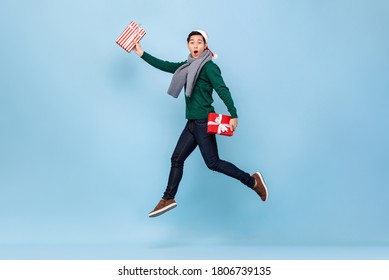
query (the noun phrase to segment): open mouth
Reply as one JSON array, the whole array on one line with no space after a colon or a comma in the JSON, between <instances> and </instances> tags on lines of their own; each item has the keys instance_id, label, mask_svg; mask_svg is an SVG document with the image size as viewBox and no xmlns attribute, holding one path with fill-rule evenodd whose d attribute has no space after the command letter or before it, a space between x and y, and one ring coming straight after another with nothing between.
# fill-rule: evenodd
<instances>
[{"instance_id":1,"label":"open mouth","mask_svg":"<svg viewBox=\"0 0 389 280\"><path fill-rule=\"evenodd\" d=\"M198 50L194 50L194 55L196 55L197 56L199 52Z\"/></svg>"}]
</instances>

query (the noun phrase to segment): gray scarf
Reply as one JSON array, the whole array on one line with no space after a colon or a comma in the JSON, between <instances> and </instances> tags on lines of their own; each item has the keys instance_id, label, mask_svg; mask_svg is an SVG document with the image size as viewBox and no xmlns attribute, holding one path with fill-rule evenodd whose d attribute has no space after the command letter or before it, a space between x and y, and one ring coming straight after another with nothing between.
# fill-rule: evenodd
<instances>
[{"instance_id":1,"label":"gray scarf","mask_svg":"<svg viewBox=\"0 0 389 280\"><path fill-rule=\"evenodd\" d=\"M186 63L179 67L175 72L173 76L168 90L168 94L176 98L178 97L182 89L186 83L185 92L186 96L190 97L194 86L200 71L204 65L204 64L213 59L211 54L207 49L196 59L189 54L188 58Z\"/></svg>"}]
</instances>

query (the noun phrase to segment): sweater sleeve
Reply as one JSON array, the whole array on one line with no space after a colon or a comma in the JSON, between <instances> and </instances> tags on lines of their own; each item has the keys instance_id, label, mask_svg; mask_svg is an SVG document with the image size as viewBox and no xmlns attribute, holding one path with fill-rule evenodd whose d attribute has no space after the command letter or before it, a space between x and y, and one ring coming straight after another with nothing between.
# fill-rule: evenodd
<instances>
[{"instance_id":1,"label":"sweater sleeve","mask_svg":"<svg viewBox=\"0 0 389 280\"><path fill-rule=\"evenodd\" d=\"M220 69L215 63L210 63L210 67L207 67L207 73L212 86L215 90L226 106L232 118L238 118L237 111L234 105L234 100L233 102L232 96L222 77Z\"/></svg>"},{"instance_id":2,"label":"sweater sleeve","mask_svg":"<svg viewBox=\"0 0 389 280\"><path fill-rule=\"evenodd\" d=\"M152 66L158 69L166 72L173 73L182 65L186 63L187 62L174 62L164 61L157 58L151 55L146 52L145 51L141 57L141 58Z\"/></svg>"}]
</instances>

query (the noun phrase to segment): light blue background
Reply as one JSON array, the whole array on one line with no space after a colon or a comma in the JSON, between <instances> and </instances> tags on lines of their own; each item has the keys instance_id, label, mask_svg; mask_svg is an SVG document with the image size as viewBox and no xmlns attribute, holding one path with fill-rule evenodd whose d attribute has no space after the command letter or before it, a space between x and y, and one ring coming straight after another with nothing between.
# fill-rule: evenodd
<instances>
[{"instance_id":1,"label":"light blue background","mask_svg":"<svg viewBox=\"0 0 389 280\"><path fill-rule=\"evenodd\" d=\"M287 1L283 0L241 1L91 1L47 0L25 1L2 0L0 7L1 64L0 71L0 258L5 259L217 259L362 258L389 258L389 171L388 127L389 81L389 1L362 1ZM187 57L186 36L191 30L200 28L208 31L210 48L219 55L218 64L235 100L239 116L239 129L233 138L218 137L220 155L248 172L262 171L270 190L269 202L263 204L255 194L237 181L207 169L197 149L187 161L183 180L177 197L178 207L160 218L150 219L146 216L159 200L165 187L170 165L170 155L185 123L183 97L176 100L165 94L172 76L152 68L132 53L128 54L115 44L115 40L131 19L140 22L147 32L141 44L145 50L165 60L182 61ZM215 105L218 112L226 113L225 106L217 99Z\"/></svg>"}]
</instances>

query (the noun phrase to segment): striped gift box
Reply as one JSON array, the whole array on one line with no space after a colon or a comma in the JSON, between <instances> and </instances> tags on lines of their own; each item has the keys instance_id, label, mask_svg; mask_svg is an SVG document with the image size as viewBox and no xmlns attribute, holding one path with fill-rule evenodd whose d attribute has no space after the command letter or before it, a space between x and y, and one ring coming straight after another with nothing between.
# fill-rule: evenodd
<instances>
[{"instance_id":1,"label":"striped gift box","mask_svg":"<svg viewBox=\"0 0 389 280\"><path fill-rule=\"evenodd\" d=\"M133 21L130 22L130 23L116 40L116 43L126 51L129 52L132 50L136 43L140 41L142 37L146 34L145 30L143 29L137 24Z\"/></svg>"}]
</instances>

